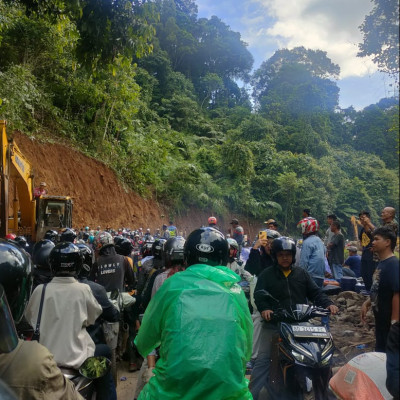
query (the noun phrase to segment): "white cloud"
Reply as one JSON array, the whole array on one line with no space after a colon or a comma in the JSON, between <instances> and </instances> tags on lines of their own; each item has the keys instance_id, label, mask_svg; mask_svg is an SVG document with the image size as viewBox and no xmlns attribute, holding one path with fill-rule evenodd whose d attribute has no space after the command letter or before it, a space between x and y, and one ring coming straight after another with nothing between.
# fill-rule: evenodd
<instances>
[{"instance_id":1,"label":"white cloud","mask_svg":"<svg viewBox=\"0 0 400 400\"><path fill-rule=\"evenodd\" d=\"M265 48L266 42L274 41L276 48L286 47L290 49L297 46L326 51L329 58L341 67L341 78L354 76L359 77L371 74L377 70L376 66L369 59L357 57L358 43L363 39L358 27L364 20L365 15L370 12L372 5L369 0L251 0L250 2L259 9L258 16L265 15L273 18L272 24L261 25L259 20L242 18L242 21L246 27L243 37L249 42L250 46L258 49Z\"/></svg>"}]
</instances>

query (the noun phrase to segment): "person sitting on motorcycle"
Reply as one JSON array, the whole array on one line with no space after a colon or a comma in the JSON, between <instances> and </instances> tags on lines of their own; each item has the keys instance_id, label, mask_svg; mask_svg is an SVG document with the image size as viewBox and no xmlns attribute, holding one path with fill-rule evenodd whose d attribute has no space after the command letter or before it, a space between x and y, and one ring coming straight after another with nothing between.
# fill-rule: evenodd
<instances>
[{"instance_id":1,"label":"person sitting on motorcycle","mask_svg":"<svg viewBox=\"0 0 400 400\"><path fill-rule=\"evenodd\" d=\"M217 230L208 227L195 230L188 237L184 248L184 252L187 269L174 275L166 280L152 299L145 313L135 344L142 355L146 356L160 345L160 357L156 364L153 376L140 394L139 399L196 399L209 400L222 399L241 400L252 399L244 374L246 360L250 357L252 345L252 322L244 294L236 284L241 279L226 267L229 248L224 236Z\"/></svg>"},{"instance_id":2,"label":"person sitting on motorcycle","mask_svg":"<svg viewBox=\"0 0 400 400\"><path fill-rule=\"evenodd\" d=\"M33 278L33 289L35 289L38 285L50 282L53 277L50 266L49 261L49 256L51 251L55 246L54 242L47 239L43 239L35 243L33 247L32 256L32 260L34 267L32 272Z\"/></svg>"},{"instance_id":3,"label":"person sitting on motorcycle","mask_svg":"<svg viewBox=\"0 0 400 400\"><path fill-rule=\"evenodd\" d=\"M83 263L81 252L77 246L69 242L64 242L55 246L49 256L49 261L54 277L46 286L40 284L32 294L24 315L33 328L37 323L42 294L45 290L40 326L40 342L52 352L57 365L68 368L78 369L88 357L97 356L103 356L110 358L111 352L108 346L101 344L95 345L86 328L93 325L102 312L102 308L93 295L92 291L88 285L79 282L75 279L79 273ZM95 381L98 399L116 399L115 386L109 371L105 376Z\"/></svg>"},{"instance_id":4,"label":"person sitting on motorcycle","mask_svg":"<svg viewBox=\"0 0 400 400\"><path fill-rule=\"evenodd\" d=\"M338 309L329 298L316 284L308 272L299 267L294 267L296 251L296 246L294 240L288 237L278 237L272 242L271 249L271 255L274 261L274 265L266 269L259 275L254 295L255 303L262 317L266 322L262 324L260 345L257 358L251 376L250 389L253 396L254 400L258 400L260 391L265 387L268 392L270 383L269 380L269 375L271 352L271 344L273 336L277 334L277 325L272 321L274 305L270 303L270 297L264 294L267 292L278 301L280 308L288 308L292 305L299 304L306 304L309 300L317 305L328 309L332 314L336 314Z\"/></svg>"},{"instance_id":5,"label":"person sitting on motorcycle","mask_svg":"<svg viewBox=\"0 0 400 400\"><path fill-rule=\"evenodd\" d=\"M116 252L113 238L110 233L103 231L96 235L93 245L97 256L97 260L94 264L91 272L90 279L95 281L103 286L107 292L111 292L117 290L121 292L125 291L125 285L132 287L134 286L135 282L133 271L126 257L118 254Z\"/></svg>"},{"instance_id":6,"label":"person sitting on motorcycle","mask_svg":"<svg viewBox=\"0 0 400 400\"><path fill-rule=\"evenodd\" d=\"M250 282L253 280L253 276L247 271L245 269L242 261L238 260L237 256L239 248L238 244L235 239L229 238L228 237L227 241L229 245L229 255L228 260L227 267L240 276L243 282L244 281Z\"/></svg>"},{"instance_id":7,"label":"person sitting on motorcycle","mask_svg":"<svg viewBox=\"0 0 400 400\"><path fill-rule=\"evenodd\" d=\"M36 341L26 341L18 339L17 333L3 286L0 283L0 374L1 378L13 391L18 399L27 400L83 400L76 390L72 382L65 378L61 371L57 366L52 355L47 348L43 346ZM15 269L17 273L24 268L17 265L22 262L14 257L14 263L10 263L10 258L1 264L9 264L8 273ZM0 393L0 398L3 399L2 393ZM20 290L24 290L22 286Z\"/></svg>"},{"instance_id":8,"label":"person sitting on motorcycle","mask_svg":"<svg viewBox=\"0 0 400 400\"><path fill-rule=\"evenodd\" d=\"M118 322L120 318L120 313L116 307L111 302L108 297L104 287L95 282L88 280L93 263L93 252L89 246L85 244L80 243L76 245L79 248L83 258L83 264L78 274L78 281L89 286L94 296L102 308L102 313L98 318L93 325L89 326L87 330L95 344L106 344L102 324L103 321L112 322Z\"/></svg>"}]
</instances>

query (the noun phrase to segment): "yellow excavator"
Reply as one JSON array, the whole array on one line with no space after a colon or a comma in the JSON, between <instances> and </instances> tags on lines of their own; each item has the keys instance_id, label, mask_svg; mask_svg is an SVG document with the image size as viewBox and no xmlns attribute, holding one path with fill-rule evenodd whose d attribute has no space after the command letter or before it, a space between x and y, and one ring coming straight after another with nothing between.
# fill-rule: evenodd
<instances>
[{"instance_id":1,"label":"yellow excavator","mask_svg":"<svg viewBox=\"0 0 400 400\"><path fill-rule=\"evenodd\" d=\"M57 196L43 195L36 199L33 194L34 190L33 178L34 179L32 167L17 145L14 140L8 137L6 131L6 120L0 120L0 196L0 237L4 238L7 234L12 233L25 236L32 241L36 241L41 240L47 230L58 230L64 227L72 227L72 214L73 202L71 198L67 196ZM9 187L13 183L13 190L14 197L13 202L13 215L9 217Z\"/></svg>"}]
</instances>

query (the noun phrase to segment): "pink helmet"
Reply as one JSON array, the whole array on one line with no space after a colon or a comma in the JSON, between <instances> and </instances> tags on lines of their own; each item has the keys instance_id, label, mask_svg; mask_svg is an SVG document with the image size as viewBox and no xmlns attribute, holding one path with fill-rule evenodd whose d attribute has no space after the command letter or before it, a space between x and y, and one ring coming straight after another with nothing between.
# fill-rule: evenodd
<instances>
[{"instance_id":1,"label":"pink helmet","mask_svg":"<svg viewBox=\"0 0 400 400\"><path fill-rule=\"evenodd\" d=\"M308 234L313 232L317 232L319 229L319 223L316 219L311 217L308 217L303 219L298 222L297 227L301 227L303 235L304 234Z\"/></svg>"},{"instance_id":2,"label":"pink helmet","mask_svg":"<svg viewBox=\"0 0 400 400\"><path fill-rule=\"evenodd\" d=\"M211 217L208 218L208 223L209 225L212 224L216 225L217 224L217 220L216 217L211 216Z\"/></svg>"}]
</instances>

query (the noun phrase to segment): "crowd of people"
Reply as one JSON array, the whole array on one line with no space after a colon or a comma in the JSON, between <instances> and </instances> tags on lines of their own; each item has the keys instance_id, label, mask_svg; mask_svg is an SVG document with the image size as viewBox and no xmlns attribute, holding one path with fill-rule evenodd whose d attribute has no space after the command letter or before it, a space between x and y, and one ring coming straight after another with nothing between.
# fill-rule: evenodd
<instances>
[{"instance_id":1,"label":"crowd of people","mask_svg":"<svg viewBox=\"0 0 400 400\"><path fill-rule=\"evenodd\" d=\"M80 229L64 228L60 231L48 231L43 239L31 245L25 238L10 234L0 242L0 377L19 399L81 399L80 394L60 370L67 368L77 371L88 357L104 356L115 363L122 359L128 362L130 373L139 370L137 386L131 399L261 399L266 392L272 398L270 370L273 338L277 333L277 322L273 319L275 307L287 308L294 304L312 303L336 314L339 308L332 302L326 287L343 285L345 278L350 277L362 284L366 300L359 313L362 322L371 308L376 320L376 351L387 353L388 367L387 387L394 397L399 396L399 264L394 252L398 233L394 209L388 206L381 212L382 224L377 228L371 221L370 214L364 210L359 215L359 243L347 244L336 214L327 215L328 230L321 236L319 221L306 208L298 224L299 234L297 239L281 235L277 221L269 217L253 241L235 217L224 233L214 215L208 218L207 224L184 237L172 220L153 232L149 229L84 227ZM112 369L94 381L98 399L116 399L116 380ZM320 322L329 327L329 316ZM345 260L345 247L349 254Z\"/></svg>"}]
</instances>

